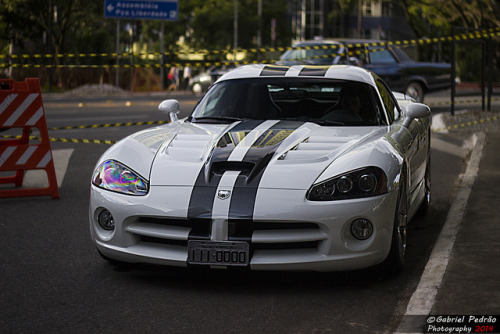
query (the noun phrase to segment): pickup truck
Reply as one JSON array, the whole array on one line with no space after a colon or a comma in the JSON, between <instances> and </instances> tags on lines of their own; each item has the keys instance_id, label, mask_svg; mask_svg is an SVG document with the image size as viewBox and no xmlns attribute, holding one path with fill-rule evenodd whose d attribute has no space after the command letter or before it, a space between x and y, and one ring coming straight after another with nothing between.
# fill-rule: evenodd
<instances>
[{"instance_id":1,"label":"pickup truck","mask_svg":"<svg viewBox=\"0 0 500 334\"><path fill-rule=\"evenodd\" d=\"M419 102L423 102L425 94L429 92L450 88L451 65L444 63L420 62L413 61L401 48L394 46L388 48L378 45L366 45L383 42L374 40L315 40L296 43L292 47L318 47L320 48L292 49L287 51L281 55L278 64L286 65L309 64L319 65L342 64L358 65L378 74L390 88L394 91L403 93Z\"/></svg>"}]
</instances>

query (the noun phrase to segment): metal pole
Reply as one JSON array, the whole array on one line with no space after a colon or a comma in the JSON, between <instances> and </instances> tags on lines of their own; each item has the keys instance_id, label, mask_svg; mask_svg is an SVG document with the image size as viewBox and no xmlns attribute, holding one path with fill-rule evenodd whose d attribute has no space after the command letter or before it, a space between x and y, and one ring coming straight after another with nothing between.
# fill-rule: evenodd
<instances>
[{"instance_id":1,"label":"metal pole","mask_svg":"<svg viewBox=\"0 0 500 334\"><path fill-rule=\"evenodd\" d=\"M12 56L14 52L14 43L12 38L9 44L9 63L8 78L11 79L12 79L13 68L12 65Z\"/></svg>"},{"instance_id":2,"label":"metal pole","mask_svg":"<svg viewBox=\"0 0 500 334\"><path fill-rule=\"evenodd\" d=\"M306 24L306 0L302 0L301 15L301 30L300 41L304 41L305 40Z\"/></svg>"},{"instance_id":3,"label":"metal pole","mask_svg":"<svg viewBox=\"0 0 500 334\"><path fill-rule=\"evenodd\" d=\"M161 21L160 38L160 49L161 59L160 78L160 90L162 90L163 92L164 86L164 67L165 63L164 46L164 21Z\"/></svg>"},{"instance_id":4,"label":"metal pole","mask_svg":"<svg viewBox=\"0 0 500 334\"><path fill-rule=\"evenodd\" d=\"M316 1L312 0L310 2L310 38L313 39L315 34L314 35L315 25L315 2Z\"/></svg>"},{"instance_id":5,"label":"metal pole","mask_svg":"<svg viewBox=\"0 0 500 334\"><path fill-rule=\"evenodd\" d=\"M52 33L53 10L52 6L52 2L53 1L49 0L49 40L48 38L49 44L49 53L52 54L53 52ZM49 92L52 92L52 65L49 69Z\"/></svg>"},{"instance_id":6,"label":"metal pole","mask_svg":"<svg viewBox=\"0 0 500 334\"><path fill-rule=\"evenodd\" d=\"M117 56L116 61L115 82L115 86L118 87L119 87L119 62L120 42L120 23L119 19L117 19L116 28L116 52Z\"/></svg>"},{"instance_id":7,"label":"metal pole","mask_svg":"<svg viewBox=\"0 0 500 334\"><path fill-rule=\"evenodd\" d=\"M261 48L262 38L262 0L258 0L258 16L259 20L258 25L257 46L259 48Z\"/></svg>"},{"instance_id":8,"label":"metal pole","mask_svg":"<svg viewBox=\"0 0 500 334\"><path fill-rule=\"evenodd\" d=\"M493 40L490 36L488 40L489 42L488 63L489 72L488 79L488 95L487 107L487 111L491 111L491 99L492 91L493 71L494 71L493 66Z\"/></svg>"},{"instance_id":9,"label":"metal pole","mask_svg":"<svg viewBox=\"0 0 500 334\"><path fill-rule=\"evenodd\" d=\"M455 37L455 30L453 26L452 29L452 33L451 54L451 105L451 115L454 116L455 102L455 87L456 67L456 63L455 48L456 44Z\"/></svg>"},{"instance_id":10,"label":"metal pole","mask_svg":"<svg viewBox=\"0 0 500 334\"><path fill-rule=\"evenodd\" d=\"M233 44L234 48L234 60L236 60L236 50L238 46L238 0L234 0L234 40Z\"/></svg>"},{"instance_id":11,"label":"metal pole","mask_svg":"<svg viewBox=\"0 0 500 334\"><path fill-rule=\"evenodd\" d=\"M486 45L487 41L485 40L481 40L482 51L481 58L482 56L481 67L481 87L482 107L482 111L485 111L485 77L486 57L486 50L487 52Z\"/></svg>"},{"instance_id":12,"label":"metal pole","mask_svg":"<svg viewBox=\"0 0 500 334\"><path fill-rule=\"evenodd\" d=\"M320 36L325 36L324 29L324 0L320 0Z\"/></svg>"},{"instance_id":13,"label":"metal pole","mask_svg":"<svg viewBox=\"0 0 500 334\"><path fill-rule=\"evenodd\" d=\"M358 4L357 21L357 37L358 39L361 38L362 34L361 35L362 21L362 0L358 0Z\"/></svg>"}]
</instances>

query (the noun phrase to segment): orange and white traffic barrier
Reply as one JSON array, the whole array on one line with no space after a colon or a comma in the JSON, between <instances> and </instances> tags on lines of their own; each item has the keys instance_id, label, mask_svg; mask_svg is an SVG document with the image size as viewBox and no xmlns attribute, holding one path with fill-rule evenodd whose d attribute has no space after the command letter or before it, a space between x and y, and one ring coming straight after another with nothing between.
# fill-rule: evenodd
<instances>
[{"instance_id":1,"label":"orange and white traffic barrier","mask_svg":"<svg viewBox=\"0 0 500 334\"><path fill-rule=\"evenodd\" d=\"M37 78L29 78L22 82L17 82L13 80L0 79L0 131L16 128L22 128L22 136L18 139L0 140L0 174L15 174L0 177L0 184L15 184L14 188L0 188L0 197L15 197L48 195L54 198L59 198L59 193L50 143L39 81ZM48 188L21 188L24 177L24 173L28 170L45 170L48 180ZM30 134L33 128L38 128L40 140L36 143L30 143Z\"/></svg>"}]
</instances>

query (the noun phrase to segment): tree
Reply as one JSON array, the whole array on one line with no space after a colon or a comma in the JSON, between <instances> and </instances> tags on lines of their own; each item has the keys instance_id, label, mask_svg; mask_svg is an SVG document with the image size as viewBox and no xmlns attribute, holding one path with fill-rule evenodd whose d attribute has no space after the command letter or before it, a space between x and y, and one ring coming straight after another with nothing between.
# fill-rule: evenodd
<instances>
[{"instance_id":1,"label":"tree","mask_svg":"<svg viewBox=\"0 0 500 334\"><path fill-rule=\"evenodd\" d=\"M97 0L0 0L0 17L3 24L0 28L0 42L3 50L7 44L13 43L16 53L41 54L61 54L75 52L107 52L114 33L109 33L113 26L102 19L102 12L103 1ZM42 59L47 62L54 65L60 65L64 58L56 57ZM61 71L57 71L57 79L58 85L62 85L62 79ZM86 50L81 49L83 44Z\"/></svg>"},{"instance_id":2,"label":"tree","mask_svg":"<svg viewBox=\"0 0 500 334\"><path fill-rule=\"evenodd\" d=\"M456 32L461 33L477 29L498 28L500 25L500 1L496 0L478 0L474 1L464 0L396 0L404 9L407 21L409 22L418 37L439 37L451 35L452 31L452 27L461 27ZM456 51L458 76L465 81L478 81L481 70L481 47L475 41L459 43ZM444 55L445 61L449 53L450 43L443 43L443 49L439 52ZM421 47L424 54L431 54L435 45ZM497 47L497 56L499 51Z\"/></svg>"},{"instance_id":3,"label":"tree","mask_svg":"<svg viewBox=\"0 0 500 334\"><path fill-rule=\"evenodd\" d=\"M487 28L492 28L500 26L500 6L498 0L478 0L474 1L466 0L397 0L396 2L400 4L405 12L406 18L416 33L418 37L434 37L437 32L449 34L452 26L457 26L474 29Z\"/></svg>"}]
</instances>

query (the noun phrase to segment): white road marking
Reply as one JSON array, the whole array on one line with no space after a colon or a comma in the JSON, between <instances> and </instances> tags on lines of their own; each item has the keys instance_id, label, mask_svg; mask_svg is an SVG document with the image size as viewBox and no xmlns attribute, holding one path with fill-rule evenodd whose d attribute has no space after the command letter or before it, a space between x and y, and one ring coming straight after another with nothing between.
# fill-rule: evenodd
<instances>
[{"instance_id":1,"label":"white road marking","mask_svg":"<svg viewBox=\"0 0 500 334\"><path fill-rule=\"evenodd\" d=\"M452 204L449 211L444 225L428 261L416 290L413 294L407 306L406 312L403 317L395 333L421 333L424 324L414 320L419 318L411 316L426 316L430 314L435 301L436 296L441 285L451 255L458 230L460 229L468 200L472 187L477 177L480 163L485 142L485 133L473 134L477 137L476 144L474 148L465 173L462 178L461 184L455 199Z\"/></svg>"},{"instance_id":2,"label":"white road marking","mask_svg":"<svg viewBox=\"0 0 500 334\"><path fill-rule=\"evenodd\" d=\"M432 149L437 150L441 152L451 154L459 157L463 159L467 156L469 150L464 149L464 148L465 147L456 145L438 138L432 138L431 143L431 145Z\"/></svg>"},{"instance_id":3,"label":"white road marking","mask_svg":"<svg viewBox=\"0 0 500 334\"><path fill-rule=\"evenodd\" d=\"M62 149L58 150L52 150L52 152L54 163L58 187L60 188L64 179L65 174L68 166L69 160L74 150L75 149ZM44 188L48 186L48 181L46 172L43 170L28 170L25 174L23 181L23 188Z\"/></svg>"}]
</instances>

